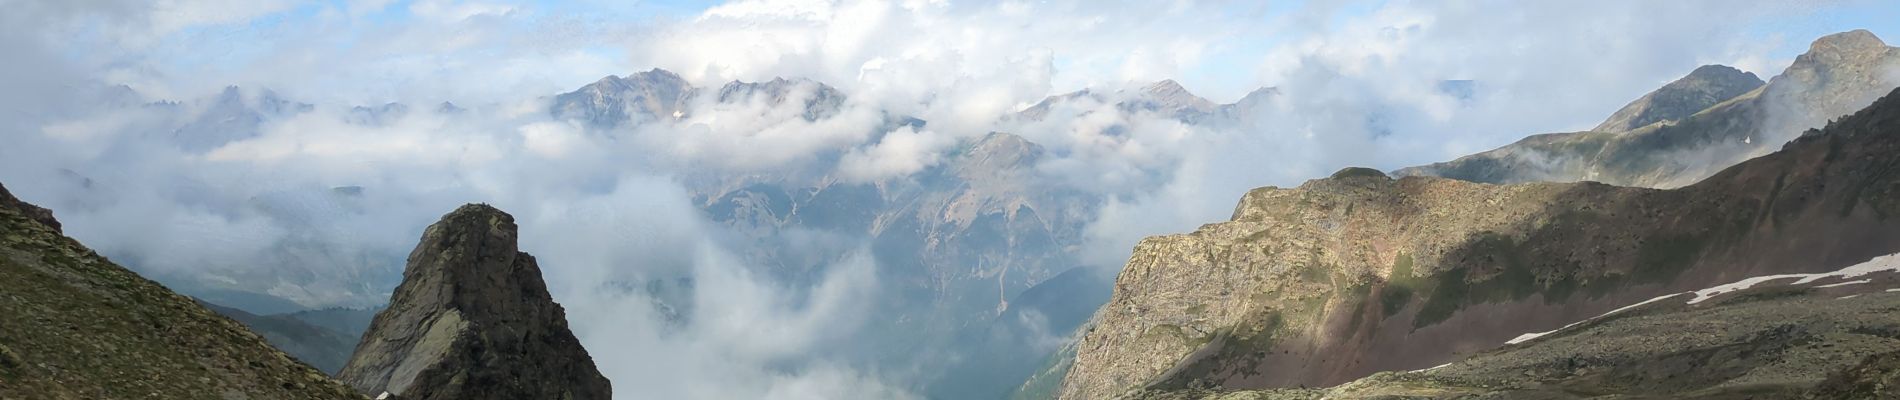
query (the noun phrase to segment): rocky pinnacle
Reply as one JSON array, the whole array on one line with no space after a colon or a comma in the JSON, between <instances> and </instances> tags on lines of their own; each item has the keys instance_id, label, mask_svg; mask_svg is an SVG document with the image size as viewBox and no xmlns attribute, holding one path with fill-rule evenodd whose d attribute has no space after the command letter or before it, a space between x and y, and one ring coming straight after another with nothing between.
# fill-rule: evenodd
<instances>
[{"instance_id":1,"label":"rocky pinnacle","mask_svg":"<svg viewBox=\"0 0 1900 400\"><path fill-rule=\"evenodd\" d=\"M610 382L598 372L590 356L568 328L563 309L551 299L534 258L517 250L517 230L512 216L488 205L470 204L456 209L428 228L408 260L403 282L394 291L388 308L377 315L338 377L367 395L395 399L610 399Z\"/></svg>"}]
</instances>

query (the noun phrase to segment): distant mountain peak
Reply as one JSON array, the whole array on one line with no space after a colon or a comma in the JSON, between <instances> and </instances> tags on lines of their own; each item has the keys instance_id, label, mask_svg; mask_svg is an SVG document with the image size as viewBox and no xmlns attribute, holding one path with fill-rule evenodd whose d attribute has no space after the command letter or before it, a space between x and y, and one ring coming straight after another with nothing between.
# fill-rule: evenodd
<instances>
[{"instance_id":1,"label":"distant mountain peak","mask_svg":"<svg viewBox=\"0 0 1900 400\"><path fill-rule=\"evenodd\" d=\"M1157 111L1163 111L1175 114L1191 113L1204 114L1212 112L1219 106L1213 102L1194 94L1172 79L1165 79L1149 85L1142 89L1140 102L1152 104L1145 104L1146 108Z\"/></svg>"},{"instance_id":2,"label":"distant mountain peak","mask_svg":"<svg viewBox=\"0 0 1900 400\"><path fill-rule=\"evenodd\" d=\"M556 118L582 120L595 127L610 128L642 121L674 118L683 111L688 101L694 96L695 90L690 83L678 75L666 70L656 68L651 70L632 74L622 77L609 75L574 91L558 95L554 98L549 111Z\"/></svg>"},{"instance_id":3,"label":"distant mountain peak","mask_svg":"<svg viewBox=\"0 0 1900 400\"><path fill-rule=\"evenodd\" d=\"M1871 32L1863 29L1849 31L1833 34L1821 37L1813 42L1810 47L1809 53L1881 51L1887 49L1888 45Z\"/></svg>"},{"instance_id":4,"label":"distant mountain peak","mask_svg":"<svg viewBox=\"0 0 1900 400\"><path fill-rule=\"evenodd\" d=\"M1754 74L1723 65L1710 64L1698 67L1689 74L1639 98L1620 109L1592 130L1602 132L1625 132L1658 122L1680 120L1724 101L1743 95L1764 85L1763 81Z\"/></svg>"},{"instance_id":5,"label":"distant mountain peak","mask_svg":"<svg viewBox=\"0 0 1900 400\"><path fill-rule=\"evenodd\" d=\"M1173 79L1164 79L1153 83L1143 88L1144 93L1154 95L1163 95L1188 93L1188 90Z\"/></svg>"},{"instance_id":6,"label":"distant mountain peak","mask_svg":"<svg viewBox=\"0 0 1900 400\"><path fill-rule=\"evenodd\" d=\"M1004 132L992 132L970 143L968 149L963 152L957 163L960 169L968 171L981 171L985 173L998 173L1021 166L1031 165L1045 152L1041 146L1018 135Z\"/></svg>"}]
</instances>

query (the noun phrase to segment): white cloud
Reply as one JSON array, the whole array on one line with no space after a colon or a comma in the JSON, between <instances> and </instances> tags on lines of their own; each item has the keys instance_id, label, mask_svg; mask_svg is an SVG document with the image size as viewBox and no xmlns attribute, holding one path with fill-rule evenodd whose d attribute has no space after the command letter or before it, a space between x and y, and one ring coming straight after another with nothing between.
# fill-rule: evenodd
<instances>
[{"instance_id":1,"label":"white cloud","mask_svg":"<svg viewBox=\"0 0 1900 400\"><path fill-rule=\"evenodd\" d=\"M955 139L929 130L917 131L908 125L887 133L880 141L873 145L852 150L843 156L837 168L842 178L850 181L867 182L906 176L935 165L942 159L942 151L955 144Z\"/></svg>"},{"instance_id":2,"label":"white cloud","mask_svg":"<svg viewBox=\"0 0 1900 400\"><path fill-rule=\"evenodd\" d=\"M998 130L1023 135L1048 150L1036 170L1051 188L1082 190L1103 201L1078 255L1096 266L1118 267L1137 239L1226 218L1242 192L1261 185L1292 185L1351 164L1390 168L1450 158L1534 133L1590 126L1624 102L1705 62L1734 62L1762 74L1783 66L1747 33L1752 20L1789 10L1709 2L1393 2L1361 12L1357 2L1310 2L1292 10L1238 1L1133 2L737 1L689 17L610 21L550 11L539 4L438 1L409 2L414 19L388 24L371 15L392 5L378 0L312 5L315 17L249 24L298 5L278 2L109 2L90 10L76 2L1 2L0 51L13 56L0 70L0 108L18 111L0 123L0 180L22 196L54 207L75 237L142 270L248 280L273 268L305 268L331 283L278 281L285 296L322 305L377 299L423 226L461 202L493 202L522 220L524 249L536 254L582 338L617 386L664 398L895 398L915 379L840 354L865 332L865 306L885 300L879 267L860 251L831 261L809 281L787 282L746 261L743 236L706 221L676 178L797 172L861 181L901 179L940 164L957 142ZM664 67L714 90L727 80L806 77L837 86L851 99L833 117L807 121L802 101L816 86L804 86L786 103L713 104L705 92L685 120L616 132L586 132L547 118L545 98L608 75ZM318 104L317 111L265 122L262 133L195 156L167 142L181 116L97 107L78 89L98 82L131 84L145 94L185 101L181 114L200 112L193 99L235 83ZM1115 104L1144 83L1174 77L1211 98L1228 102L1261 85L1279 86L1280 97L1246 113L1244 126L1195 126L1153 113L1122 113ZM417 110L390 125L364 126L342 122L342 109L402 100ZM1048 95L1085 87L1108 98L1061 103L1039 122L1006 117ZM611 285L682 279L694 281L691 296L671 297ZM1457 100L1437 89L1442 79L1476 79L1474 98ZM902 115L927 120L927 129L902 128L876 135ZM427 112L444 99L473 110L456 116ZM853 238L802 236L787 236L849 249ZM339 201L331 189L360 185L362 194ZM176 34L209 27L231 30L229 35ZM153 32L175 32L153 40L120 40Z\"/></svg>"}]
</instances>

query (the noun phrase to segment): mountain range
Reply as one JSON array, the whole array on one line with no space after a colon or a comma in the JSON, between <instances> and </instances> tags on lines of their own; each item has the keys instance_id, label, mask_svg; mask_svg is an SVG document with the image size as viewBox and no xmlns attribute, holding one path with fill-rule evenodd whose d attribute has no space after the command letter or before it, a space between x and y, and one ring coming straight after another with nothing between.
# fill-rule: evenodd
<instances>
[{"instance_id":1,"label":"mountain range","mask_svg":"<svg viewBox=\"0 0 1900 400\"><path fill-rule=\"evenodd\" d=\"M1445 162L1396 170L1397 176L1435 176L1483 183L1561 182L1594 181L1623 186L1671 188L1699 181L1729 165L1770 152L1809 129L1864 107L1900 82L1900 52L1863 29L1820 37L1781 74L1763 84L1752 75L1721 66L1706 66L1630 103L1590 131L1533 135L1510 145Z\"/></svg>"},{"instance_id":2,"label":"mountain range","mask_svg":"<svg viewBox=\"0 0 1900 400\"><path fill-rule=\"evenodd\" d=\"M881 320L846 357L875 365L932 365L943 376L918 385L931 398L1343 398L1492 396L1859 397L1881 396L1899 369L1892 270L1900 232L1888 217L1898 212L1900 99L1875 100L1900 85L1900 52L1864 30L1821 37L1784 72L1768 80L1722 65L1703 66L1628 104L1588 131L1544 134L1451 161L1384 172L1352 167L1293 188L1258 188L1243 196L1229 220L1142 241L1117 277L1080 262L1086 227L1108 196L1050 184L1036 170L1050 151L1023 136L1000 131L956 140L939 162L903 179L863 180L820 167L736 174L701 172L680 177L701 213L740 237L744 258L778 281L809 284L857 251L869 251L892 299L870 308ZM0 383L0 398L188 397L213 392L253 398L608 398L611 391L550 297L534 258L516 249L513 216L482 204L461 207L430 227L406 262L294 235L272 246L283 256L265 268L239 268L206 276L163 278L201 301L175 294L63 237L53 213L0 191L0 217L7 224L4 291L0 329ZM666 70L611 76L547 99L546 115L609 136L763 106L765 117L817 122L853 111L846 93L818 81L782 78L701 88ZM118 106L159 110L165 120L148 129L191 155L260 135L265 123L311 112L315 106L233 87L199 102L144 102L128 89L112 92ZM1087 90L1053 96L1002 118L1034 121L1077 110L1154 115L1208 128L1246 126L1282 93L1259 88L1232 104L1214 103L1168 79L1128 91ZM337 228L324 221L364 212L361 186L259 194L240 208L307 231ZM625 285L651 292L660 309L693 308L690 276L661 276ZM416 112L406 104L348 108L345 123L381 126ZM928 129L930 121L878 111L872 138L897 128ZM1476 83L1446 80L1440 90L1468 101ZM805 240L814 231L865 246L816 246ZM95 320L111 320L92 335L64 334ZM843 154L829 151L813 163L835 165ZM435 113L461 113L461 107L443 102Z\"/></svg>"},{"instance_id":3,"label":"mountain range","mask_svg":"<svg viewBox=\"0 0 1900 400\"><path fill-rule=\"evenodd\" d=\"M1447 163L1398 171L1399 180L1375 170L1352 167L1295 188L1257 188L1242 198L1230 221L1206 225L1192 233L1145 239L1117 279L1115 294L1085 330L1059 389L1059 398L1109 398L1135 393L1200 393L1244 388L1340 387L1334 391L1287 395L1376 396L1351 389L1359 385L1410 387L1408 381L1355 381L1380 371L1422 370L1446 363L1496 374L1506 367L1483 363L1533 351L1560 352L1572 349L1498 349L1523 333L1552 330L1667 294L1702 289L1752 277L1832 271L1900 251L1900 227L1886 221L1897 209L1890 199L1900 99L1890 98L1817 130L1789 128L1786 110L1813 117L1860 104L1868 91L1892 91L1894 84L1874 77L1891 62L1893 50L1862 30L1821 38L1784 73L1762 86L1751 76L1722 67L1704 67L1619 111L1598 128L1635 130L1544 135ZM1562 372L1586 376L1583 394L1726 393L1753 385L1746 374L1782 359L1765 356L1683 386L1608 385L1611 375L1652 373L1630 358L1610 359L1600 370ZM1622 351L1694 357L1718 349L1656 342ZM1775 381L1778 391L1800 394L1822 378L1812 373ZM1523 389L1557 381L1496 377ZM1423 397L1454 397L1465 391L1414 392ZM1677 187L1667 190L1605 185L1596 178L1634 186ZM1781 151L1735 164L1761 148ZM1829 327L1795 326L1823 336ZM1815 368L1846 369L1846 359ZM1743 307L1781 307L1773 302Z\"/></svg>"}]
</instances>

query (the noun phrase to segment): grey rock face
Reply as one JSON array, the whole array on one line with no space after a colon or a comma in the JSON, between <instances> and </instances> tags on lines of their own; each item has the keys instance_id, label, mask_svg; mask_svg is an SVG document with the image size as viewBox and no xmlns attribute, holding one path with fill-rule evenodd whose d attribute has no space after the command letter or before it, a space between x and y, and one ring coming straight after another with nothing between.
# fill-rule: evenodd
<instances>
[{"instance_id":1,"label":"grey rock face","mask_svg":"<svg viewBox=\"0 0 1900 400\"><path fill-rule=\"evenodd\" d=\"M1762 80L1753 74L1722 65L1706 65L1696 69L1686 76L1670 83L1630 103L1592 130L1602 132L1624 132L1657 122L1679 120L1723 101L1740 96L1765 84Z\"/></svg>"},{"instance_id":2,"label":"grey rock face","mask_svg":"<svg viewBox=\"0 0 1900 400\"><path fill-rule=\"evenodd\" d=\"M393 293L389 307L377 315L338 379L373 397L384 393L402 399L611 399L611 388L567 326L563 309L551 300L533 257L516 249L516 227L510 215L487 205L464 205L425 230L421 243L410 256L402 284Z\"/></svg>"},{"instance_id":3,"label":"grey rock face","mask_svg":"<svg viewBox=\"0 0 1900 400\"><path fill-rule=\"evenodd\" d=\"M802 101L804 110L802 117L808 121L815 121L833 116L842 108L845 98L843 93L830 86L812 80L776 78L765 82L751 82L733 81L720 88L715 99L721 103L733 103L760 102L768 106L778 107L788 101Z\"/></svg>"},{"instance_id":4,"label":"grey rock face","mask_svg":"<svg viewBox=\"0 0 1900 400\"><path fill-rule=\"evenodd\" d=\"M550 112L554 117L564 119L576 119L598 128L614 128L645 121L675 118L676 113L683 113L687 103L695 94L693 87L681 77L669 71L656 69L634 74L624 77L609 76L572 92L559 95L554 98Z\"/></svg>"}]
</instances>

